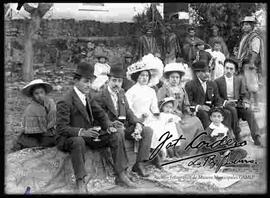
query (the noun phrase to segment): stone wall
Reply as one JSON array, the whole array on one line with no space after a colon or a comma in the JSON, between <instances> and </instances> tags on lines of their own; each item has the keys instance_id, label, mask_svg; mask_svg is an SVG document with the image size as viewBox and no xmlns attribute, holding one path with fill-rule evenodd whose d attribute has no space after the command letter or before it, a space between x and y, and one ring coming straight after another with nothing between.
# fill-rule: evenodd
<instances>
[{"instance_id":1,"label":"stone wall","mask_svg":"<svg viewBox=\"0 0 270 198\"><path fill-rule=\"evenodd\" d=\"M87 48L87 44L89 41L93 42L96 47L103 44L109 53L110 59L114 56L121 57L125 51L134 52L137 41L136 39L142 34L136 24L132 23L103 23L96 21L87 20L81 21L77 21L73 19L59 19L57 20L42 20L40 31L36 35L34 47L35 51L34 60L34 64L44 64L42 65L50 64L67 64L67 61L71 59L70 56L75 53L76 50L71 49L70 43L76 43L77 48L83 49ZM5 21L5 33L6 37L5 42L6 47L5 54L6 60L11 60L17 62L23 62L23 47L24 29L26 26L27 20L13 20L11 21ZM179 23L174 26L174 30L182 42L186 32L186 24ZM199 37L203 38L202 33L198 28Z\"/></svg>"}]
</instances>

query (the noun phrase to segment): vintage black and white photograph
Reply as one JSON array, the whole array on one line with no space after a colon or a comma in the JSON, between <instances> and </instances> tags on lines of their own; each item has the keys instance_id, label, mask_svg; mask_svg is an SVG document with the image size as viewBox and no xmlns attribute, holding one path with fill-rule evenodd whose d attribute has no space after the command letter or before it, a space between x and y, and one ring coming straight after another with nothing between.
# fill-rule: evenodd
<instances>
[{"instance_id":1,"label":"vintage black and white photograph","mask_svg":"<svg viewBox=\"0 0 270 198\"><path fill-rule=\"evenodd\" d=\"M5 168L4 190L5 194L79 194L138 194L263 194L267 192L267 120L267 54L267 4L258 2L248 3L123 3L40 3L3 3L4 11L4 63L5 83L4 98L5 102L4 117Z\"/></svg>"}]
</instances>

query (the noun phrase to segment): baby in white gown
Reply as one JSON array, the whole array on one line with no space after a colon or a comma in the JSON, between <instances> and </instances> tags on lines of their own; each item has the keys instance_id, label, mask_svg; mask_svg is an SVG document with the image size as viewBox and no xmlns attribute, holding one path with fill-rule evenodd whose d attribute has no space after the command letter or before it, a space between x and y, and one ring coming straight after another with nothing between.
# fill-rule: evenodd
<instances>
[{"instance_id":1,"label":"baby in white gown","mask_svg":"<svg viewBox=\"0 0 270 198\"><path fill-rule=\"evenodd\" d=\"M160 124L164 126L163 133L163 134L169 131L172 136L169 140L172 144L173 145L180 136L184 134L183 133L182 130L180 126L181 118L178 116L172 113L173 112L174 102L174 98L172 97L167 97L163 99L160 104L160 108L161 114L160 112L159 120ZM181 142L179 140L177 144L175 147L173 147L166 149L167 156L170 157L179 157L178 152L177 154L177 149L179 146Z\"/></svg>"}]
</instances>

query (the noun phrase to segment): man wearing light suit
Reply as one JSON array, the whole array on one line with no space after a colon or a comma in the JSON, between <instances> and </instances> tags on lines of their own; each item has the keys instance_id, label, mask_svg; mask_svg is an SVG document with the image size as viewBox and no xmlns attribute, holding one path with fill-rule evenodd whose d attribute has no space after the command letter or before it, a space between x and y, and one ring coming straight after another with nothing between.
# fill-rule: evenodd
<instances>
[{"instance_id":1,"label":"man wearing light suit","mask_svg":"<svg viewBox=\"0 0 270 198\"><path fill-rule=\"evenodd\" d=\"M253 112L248 108L244 106L244 102L247 101L247 92L244 79L240 76L236 76L234 75L238 68L238 61L233 58L227 58L224 63L225 69L225 75L215 80L223 103L224 108L229 110L232 115L232 127L235 137L241 142L240 134L241 130L239 126L239 118L241 118L245 121L247 121L250 129L253 140L255 145L261 145L260 136L258 133L259 132L259 128Z\"/></svg>"}]
</instances>

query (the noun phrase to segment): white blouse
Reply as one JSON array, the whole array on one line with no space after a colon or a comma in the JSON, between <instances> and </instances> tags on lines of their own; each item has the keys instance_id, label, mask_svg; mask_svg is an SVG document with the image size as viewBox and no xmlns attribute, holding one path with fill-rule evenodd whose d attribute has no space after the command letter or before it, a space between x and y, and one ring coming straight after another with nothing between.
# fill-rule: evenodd
<instances>
[{"instance_id":1,"label":"white blouse","mask_svg":"<svg viewBox=\"0 0 270 198\"><path fill-rule=\"evenodd\" d=\"M146 85L141 85L137 83L129 89L125 94L129 105L131 109L138 118L141 118L143 114L147 114L150 118L152 117L154 113L159 113L158 102L156 93L154 89Z\"/></svg>"}]
</instances>

